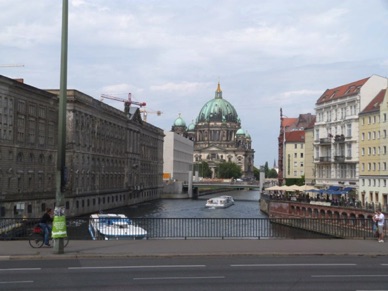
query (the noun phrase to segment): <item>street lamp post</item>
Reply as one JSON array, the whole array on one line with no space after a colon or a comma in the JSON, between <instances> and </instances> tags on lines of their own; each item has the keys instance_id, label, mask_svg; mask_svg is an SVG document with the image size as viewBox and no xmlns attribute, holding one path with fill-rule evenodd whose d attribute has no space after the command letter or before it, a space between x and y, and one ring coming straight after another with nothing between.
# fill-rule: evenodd
<instances>
[{"instance_id":1,"label":"street lamp post","mask_svg":"<svg viewBox=\"0 0 388 291\"><path fill-rule=\"evenodd\" d=\"M62 0L62 29L61 52L60 86L59 103L58 134L57 168L56 171L56 203L54 212L53 237L55 239L54 248L54 252L58 254L63 254L64 252L63 236L66 236L66 226L64 210L64 187L66 182L65 179L66 133L66 116L67 86L67 51L68 29L68 0Z\"/></svg>"}]
</instances>

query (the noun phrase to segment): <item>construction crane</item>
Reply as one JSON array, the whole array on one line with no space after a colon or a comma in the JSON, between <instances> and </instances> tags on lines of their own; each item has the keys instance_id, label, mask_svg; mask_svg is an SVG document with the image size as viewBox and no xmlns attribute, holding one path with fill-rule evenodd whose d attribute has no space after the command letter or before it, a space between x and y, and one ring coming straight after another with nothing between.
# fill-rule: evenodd
<instances>
[{"instance_id":1,"label":"construction crane","mask_svg":"<svg viewBox=\"0 0 388 291\"><path fill-rule=\"evenodd\" d=\"M148 110L145 108L141 109L140 110L140 111L143 115L143 121L146 122L147 122L147 116L149 113L156 114L158 116L160 116L163 112L159 110L156 111Z\"/></svg>"},{"instance_id":2,"label":"construction crane","mask_svg":"<svg viewBox=\"0 0 388 291\"><path fill-rule=\"evenodd\" d=\"M103 99L107 99L119 101L124 102L124 111L125 113L129 113L130 106L133 105L131 104L137 105L140 107L146 106L146 103L144 102L140 102L132 101L131 97L131 93L128 93L128 98L127 100L122 98L117 97L105 94L102 94L100 100L102 103Z\"/></svg>"},{"instance_id":3,"label":"construction crane","mask_svg":"<svg viewBox=\"0 0 388 291\"><path fill-rule=\"evenodd\" d=\"M4 65L0 65L0 67L24 67L24 65L22 64L2 64Z\"/></svg>"}]
</instances>

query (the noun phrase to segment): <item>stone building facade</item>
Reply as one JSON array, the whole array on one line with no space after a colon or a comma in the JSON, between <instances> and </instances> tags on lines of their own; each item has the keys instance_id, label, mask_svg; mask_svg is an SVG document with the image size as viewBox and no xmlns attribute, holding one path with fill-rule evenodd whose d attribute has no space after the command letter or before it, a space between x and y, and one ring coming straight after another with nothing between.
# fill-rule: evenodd
<instances>
[{"instance_id":1,"label":"stone building facade","mask_svg":"<svg viewBox=\"0 0 388 291\"><path fill-rule=\"evenodd\" d=\"M314 127L314 159L316 171L316 185L320 187L326 187L331 185L353 187L358 193L359 179L359 114L372 100L381 90L386 88L387 82L386 78L375 75L373 76L333 88L327 89L315 103L316 121Z\"/></svg>"},{"instance_id":2,"label":"stone building facade","mask_svg":"<svg viewBox=\"0 0 388 291\"><path fill-rule=\"evenodd\" d=\"M65 206L68 216L75 216L159 198L163 187L162 175L163 171L163 131L155 126L143 122L138 108L131 107L128 114L103 103L77 90L67 90L66 159L66 171ZM0 76L0 111L2 115L0 147L1 159L8 162L0 164L0 201L1 217L39 217L46 206L53 207L55 203L56 184L55 180L58 126L58 98L59 90L41 90L5 77Z\"/></svg>"},{"instance_id":3,"label":"stone building facade","mask_svg":"<svg viewBox=\"0 0 388 291\"><path fill-rule=\"evenodd\" d=\"M50 93L22 83L24 80L13 80L0 75L0 217L24 216L42 212L55 196L55 183L58 122L58 97Z\"/></svg>"}]
</instances>

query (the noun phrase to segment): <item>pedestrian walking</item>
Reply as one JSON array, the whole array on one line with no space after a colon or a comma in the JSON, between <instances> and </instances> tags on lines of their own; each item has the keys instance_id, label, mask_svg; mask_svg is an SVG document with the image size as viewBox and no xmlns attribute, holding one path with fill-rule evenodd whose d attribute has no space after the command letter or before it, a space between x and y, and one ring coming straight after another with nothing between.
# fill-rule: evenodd
<instances>
[{"instance_id":1,"label":"pedestrian walking","mask_svg":"<svg viewBox=\"0 0 388 291\"><path fill-rule=\"evenodd\" d=\"M383 213L382 214L381 209L378 209L376 214L374 217L374 219L377 223L377 228L379 236L378 237L378 242L384 243L384 233L385 217Z\"/></svg>"}]
</instances>

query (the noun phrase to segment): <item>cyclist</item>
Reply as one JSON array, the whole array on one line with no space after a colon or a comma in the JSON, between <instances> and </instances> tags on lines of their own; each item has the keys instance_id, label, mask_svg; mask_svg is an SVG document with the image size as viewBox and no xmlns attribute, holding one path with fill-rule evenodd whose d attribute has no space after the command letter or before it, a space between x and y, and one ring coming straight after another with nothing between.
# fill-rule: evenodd
<instances>
[{"instance_id":1,"label":"cyclist","mask_svg":"<svg viewBox=\"0 0 388 291\"><path fill-rule=\"evenodd\" d=\"M51 232L51 226L50 226L53 220L52 217L53 213L51 208L46 208L46 210L40 220L39 225L42 229L44 233L44 245L48 247L50 247L49 241L49 237Z\"/></svg>"}]
</instances>

